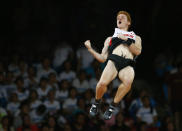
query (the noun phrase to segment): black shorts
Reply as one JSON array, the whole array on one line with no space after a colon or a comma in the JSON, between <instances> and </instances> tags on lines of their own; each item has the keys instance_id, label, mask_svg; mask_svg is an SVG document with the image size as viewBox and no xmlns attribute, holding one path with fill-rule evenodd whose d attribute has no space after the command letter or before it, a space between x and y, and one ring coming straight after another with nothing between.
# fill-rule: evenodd
<instances>
[{"instance_id":1,"label":"black shorts","mask_svg":"<svg viewBox=\"0 0 182 131\"><path fill-rule=\"evenodd\" d=\"M107 62L109 60L113 61L118 72L122 69L128 66L134 67L135 65L135 61L131 59L124 58L124 57L113 54L110 54L107 59Z\"/></svg>"}]
</instances>

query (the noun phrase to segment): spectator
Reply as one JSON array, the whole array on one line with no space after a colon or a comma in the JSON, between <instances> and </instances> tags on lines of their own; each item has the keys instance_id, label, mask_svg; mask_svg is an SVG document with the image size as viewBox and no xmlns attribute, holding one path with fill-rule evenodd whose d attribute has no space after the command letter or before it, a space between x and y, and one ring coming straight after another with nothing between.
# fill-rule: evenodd
<instances>
[{"instance_id":1,"label":"spectator","mask_svg":"<svg viewBox=\"0 0 182 131\"><path fill-rule=\"evenodd\" d=\"M56 91L56 99L62 103L66 98L68 98L69 91L68 90L69 86L69 82L66 80L62 80L59 85L59 89L60 90Z\"/></svg>"},{"instance_id":2,"label":"spectator","mask_svg":"<svg viewBox=\"0 0 182 131\"><path fill-rule=\"evenodd\" d=\"M157 121L158 123L157 117L157 113L155 108L151 106L151 104L148 96L143 96L142 98L143 106L138 109L140 110L138 110L136 115L138 119L139 122L146 122L148 126L155 127L157 126Z\"/></svg>"},{"instance_id":3,"label":"spectator","mask_svg":"<svg viewBox=\"0 0 182 131\"><path fill-rule=\"evenodd\" d=\"M20 109L15 113L14 117L14 121L13 124L14 122L14 127L17 128L21 126L22 126L23 122L23 117L24 115L28 115L30 112L30 108L28 103L26 102L28 101L23 101L20 106Z\"/></svg>"},{"instance_id":4,"label":"spectator","mask_svg":"<svg viewBox=\"0 0 182 131\"><path fill-rule=\"evenodd\" d=\"M14 131L14 129L10 123L10 120L8 116L4 116L1 121L0 127L0 131Z\"/></svg>"},{"instance_id":5,"label":"spectator","mask_svg":"<svg viewBox=\"0 0 182 131\"><path fill-rule=\"evenodd\" d=\"M53 116L49 116L48 118L48 122L47 123L49 127L49 131L57 131L61 129L57 123L56 118Z\"/></svg>"},{"instance_id":6,"label":"spectator","mask_svg":"<svg viewBox=\"0 0 182 131\"><path fill-rule=\"evenodd\" d=\"M28 77L28 75L27 71L28 65L24 62L26 61L20 60L18 63L18 70L14 73L15 75L15 77L20 76L22 76L24 80Z\"/></svg>"},{"instance_id":7,"label":"spectator","mask_svg":"<svg viewBox=\"0 0 182 131\"><path fill-rule=\"evenodd\" d=\"M32 122L38 124L36 125L41 125L44 121L45 116L47 112L45 111L47 110L45 105L41 104L42 105L39 105L36 109L32 110L30 114L31 120Z\"/></svg>"},{"instance_id":8,"label":"spectator","mask_svg":"<svg viewBox=\"0 0 182 131\"><path fill-rule=\"evenodd\" d=\"M48 76L51 72L56 73L54 69L52 69L50 65L51 63L49 58L44 58L41 65L42 65L40 69L38 70L37 75L39 81L42 77L48 78Z\"/></svg>"},{"instance_id":9,"label":"spectator","mask_svg":"<svg viewBox=\"0 0 182 131\"><path fill-rule=\"evenodd\" d=\"M72 69L72 65L71 65L70 61L65 61L64 64L64 70L60 73L59 78L60 81L64 79L69 80L67 81L72 82L74 78L75 79L76 78L76 74L75 73Z\"/></svg>"},{"instance_id":10,"label":"spectator","mask_svg":"<svg viewBox=\"0 0 182 131\"><path fill-rule=\"evenodd\" d=\"M72 52L73 52L73 50L71 46L70 47L69 43L65 42L63 42L59 44L55 49L53 61L53 65L55 69L59 72L61 70L57 69L60 68L65 60L67 59L69 54Z\"/></svg>"},{"instance_id":11,"label":"spectator","mask_svg":"<svg viewBox=\"0 0 182 131\"><path fill-rule=\"evenodd\" d=\"M48 84L48 82L47 84L48 79L44 77L42 77L40 81L39 88L38 87L37 92L39 96L39 97L41 100L45 100L48 93L51 88Z\"/></svg>"},{"instance_id":12,"label":"spectator","mask_svg":"<svg viewBox=\"0 0 182 131\"><path fill-rule=\"evenodd\" d=\"M30 105L30 110L34 110L35 109L40 105L43 103L38 99L38 94L36 90L31 90L29 97Z\"/></svg>"},{"instance_id":13,"label":"spectator","mask_svg":"<svg viewBox=\"0 0 182 131\"><path fill-rule=\"evenodd\" d=\"M18 100L22 101L28 98L29 94L29 91L25 89L24 84L24 79L20 76L19 78L18 76L15 82L17 90L16 91L16 92L18 96Z\"/></svg>"},{"instance_id":14,"label":"spectator","mask_svg":"<svg viewBox=\"0 0 182 131\"><path fill-rule=\"evenodd\" d=\"M81 94L82 93L88 89L89 88L89 84L87 78L86 80L86 75L85 70L84 72L83 70L78 73L78 78L75 78L73 81L72 86L73 84L74 88L75 86L79 94L80 93Z\"/></svg>"},{"instance_id":15,"label":"spectator","mask_svg":"<svg viewBox=\"0 0 182 131\"><path fill-rule=\"evenodd\" d=\"M5 85L4 86L6 87L3 87L7 90L5 91L9 93L7 94L10 94L16 91L16 86L14 82L15 78L13 74L14 73L9 71L6 73L5 80ZM8 96L9 98L9 95Z\"/></svg>"},{"instance_id":16,"label":"spectator","mask_svg":"<svg viewBox=\"0 0 182 131\"><path fill-rule=\"evenodd\" d=\"M23 115L23 125L21 127L17 128L17 131L24 131L26 129L30 129L30 131L39 131L39 130L37 125L32 123L29 115L28 114L24 114L26 115Z\"/></svg>"},{"instance_id":17,"label":"spectator","mask_svg":"<svg viewBox=\"0 0 182 131\"><path fill-rule=\"evenodd\" d=\"M76 95L77 97L77 92L76 88L72 87L71 89L70 87L69 93L69 97L64 101L63 106L64 112L69 113L73 112L71 111L75 109L76 109L77 100Z\"/></svg>"},{"instance_id":18,"label":"spectator","mask_svg":"<svg viewBox=\"0 0 182 131\"><path fill-rule=\"evenodd\" d=\"M99 71L100 71L101 74L101 67L99 62L95 59L94 59L89 67L85 70L87 75L88 75L88 77L89 79L95 77L96 77L96 72Z\"/></svg>"},{"instance_id":19,"label":"spectator","mask_svg":"<svg viewBox=\"0 0 182 131\"><path fill-rule=\"evenodd\" d=\"M30 66L30 68L29 66L27 70L28 76L25 80L25 86L28 87L32 87L36 88L38 85L38 80L36 76L37 75L36 70L33 66Z\"/></svg>"},{"instance_id":20,"label":"spectator","mask_svg":"<svg viewBox=\"0 0 182 131\"><path fill-rule=\"evenodd\" d=\"M79 64L80 62L80 69L82 69L86 70L91 64L93 62L94 58L88 51L85 47L81 47L83 48L78 48L77 52L76 53L78 61Z\"/></svg>"},{"instance_id":21,"label":"spectator","mask_svg":"<svg viewBox=\"0 0 182 131\"><path fill-rule=\"evenodd\" d=\"M84 93L84 97L86 105L87 104L89 104L94 102L94 97L93 90L91 89L87 89Z\"/></svg>"},{"instance_id":22,"label":"spectator","mask_svg":"<svg viewBox=\"0 0 182 131\"><path fill-rule=\"evenodd\" d=\"M7 111L12 115L13 115L18 111L20 104L19 99L18 101L18 97L16 93L12 93L10 99L10 100L7 106Z\"/></svg>"},{"instance_id":23,"label":"spectator","mask_svg":"<svg viewBox=\"0 0 182 131\"><path fill-rule=\"evenodd\" d=\"M56 100L55 99L55 91L54 90L50 90L48 94L48 100L45 101L44 104L46 107L48 112L52 115L57 113L60 108L60 103Z\"/></svg>"},{"instance_id":24,"label":"spectator","mask_svg":"<svg viewBox=\"0 0 182 131\"><path fill-rule=\"evenodd\" d=\"M86 106L84 98L80 98L77 100L77 104L75 110L74 109L73 114L76 114L81 112L82 113L86 113L85 110L86 110L85 107L86 107L85 104Z\"/></svg>"},{"instance_id":25,"label":"spectator","mask_svg":"<svg viewBox=\"0 0 182 131\"><path fill-rule=\"evenodd\" d=\"M58 125L62 128L64 127L64 123L65 124L69 121L66 119L66 115L64 114L63 114L62 110L59 110L58 117L57 116L57 121Z\"/></svg>"},{"instance_id":26,"label":"spectator","mask_svg":"<svg viewBox=\"0 0 182 131\"><path fill-rule=\"evenodd\" d=\"M87 130L87 125L86 116L82 113L77 113L75 117L75 121L73 123L72 127L73 131L80 131L81 130L82 131Z\"/></svg>"},{"instance_id":27,"label":"spectator","mask_svg":"<svg viewBox=\"0 0 182 131\"><path fill-rule=\"evenodd\" d=\"M58 88L58 82L57 78L56 73L51 72L48 76L49 82L48 83L51 88L52 86L52 89L57 90Z\"/></svg>"},{"instance_id":28,"label":"spectator","mask_svg":"<svg viewBox=\"0 0 182 131\"><path fill-rule=\"evenodd\" d=\"M125 125L124 121L124 117L122 112L118 112L118 115L117 113L115 119L115 123L111 128L111 130L118 131L130 131L131 129L126 125Z\"/></svg>"},{"instance_id":29,"label":"spectator","mask_svg":"<svg viewBox=\"0 0 182 131\"><path fill-rule=\"evenodd\" d=\"M135 119L136 119L136 112L137 112L139 108L143 106L142 97L144 96L148 96L149 95L146 89L142 89L139 94L139 97L135 98L131 103L130 107L129 108L130 115ZM152 107L155 107L155 102L153 98L149 97L150 101Z\"/></svg>"}]
</instances>

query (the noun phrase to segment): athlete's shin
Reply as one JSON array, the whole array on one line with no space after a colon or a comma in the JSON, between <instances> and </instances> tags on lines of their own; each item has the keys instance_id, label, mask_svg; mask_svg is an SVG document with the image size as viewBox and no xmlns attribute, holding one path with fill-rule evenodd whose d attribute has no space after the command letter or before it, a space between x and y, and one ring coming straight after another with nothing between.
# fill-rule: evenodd
<instances>
[{"instance_id":1,"label":"athlete's shin","mask_svg":"<svg viewBox=\"0 0 182 131\"><path fill-rule=\"evenodd\" d=\"M124 83L120 84L120 86L119 86L114 99L114 103L119 103L123 98L130 90L131 88L131 84L122 84Z\"/></svg>"},{"instance_id":2,"label":"athlete's shin","mask_svg":"<svg viewBox=\"0 0 182 131\"><path fill-rule=\"evenodd\" d=\"M100 100L103 96L104 94L107 90L107 84L104 82L99 82L96 87L96 94L95 98L96 100Z\"/></svg>"}]
</instances>

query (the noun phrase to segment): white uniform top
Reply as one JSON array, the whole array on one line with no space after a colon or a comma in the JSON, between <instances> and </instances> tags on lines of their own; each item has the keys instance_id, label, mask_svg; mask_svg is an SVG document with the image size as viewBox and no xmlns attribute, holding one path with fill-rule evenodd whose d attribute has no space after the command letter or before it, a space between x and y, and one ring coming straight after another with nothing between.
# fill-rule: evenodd
<instances>
[{"instance_id":1,"label":"white uniform top","mask_svg":"<svg viewBox=\"0 0 182 131\"><path fill-rule=\"evenodd\" d=\"M115 31L112 37L116 37L119 35L117 34L122 34L128 38L135 40L136 39L136 35L133 31L129 31L129 32L124 30L118 29L120 28L115 28Z\"/></svg>"}]
</instances>

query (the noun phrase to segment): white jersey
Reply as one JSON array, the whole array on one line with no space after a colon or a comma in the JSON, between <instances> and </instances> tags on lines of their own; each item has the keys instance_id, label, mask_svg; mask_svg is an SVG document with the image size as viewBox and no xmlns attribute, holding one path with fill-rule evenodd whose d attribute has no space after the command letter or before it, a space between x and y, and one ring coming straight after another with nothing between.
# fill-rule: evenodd
<instances>
[{"instance_id":1,"label":"white jersey","mask_svg":"<svg viewBox=\"0 0 182 131\"><path fill-rule=\"evenodd\" d=\"M129 31L129 32L124 30L118 29L120 28L115 28L115 31L112 37L116 37L119 35L117 34L122 34L128 38L135 40L136 39L136 35L133 31Z\"/></svg>"}]
</instances>

